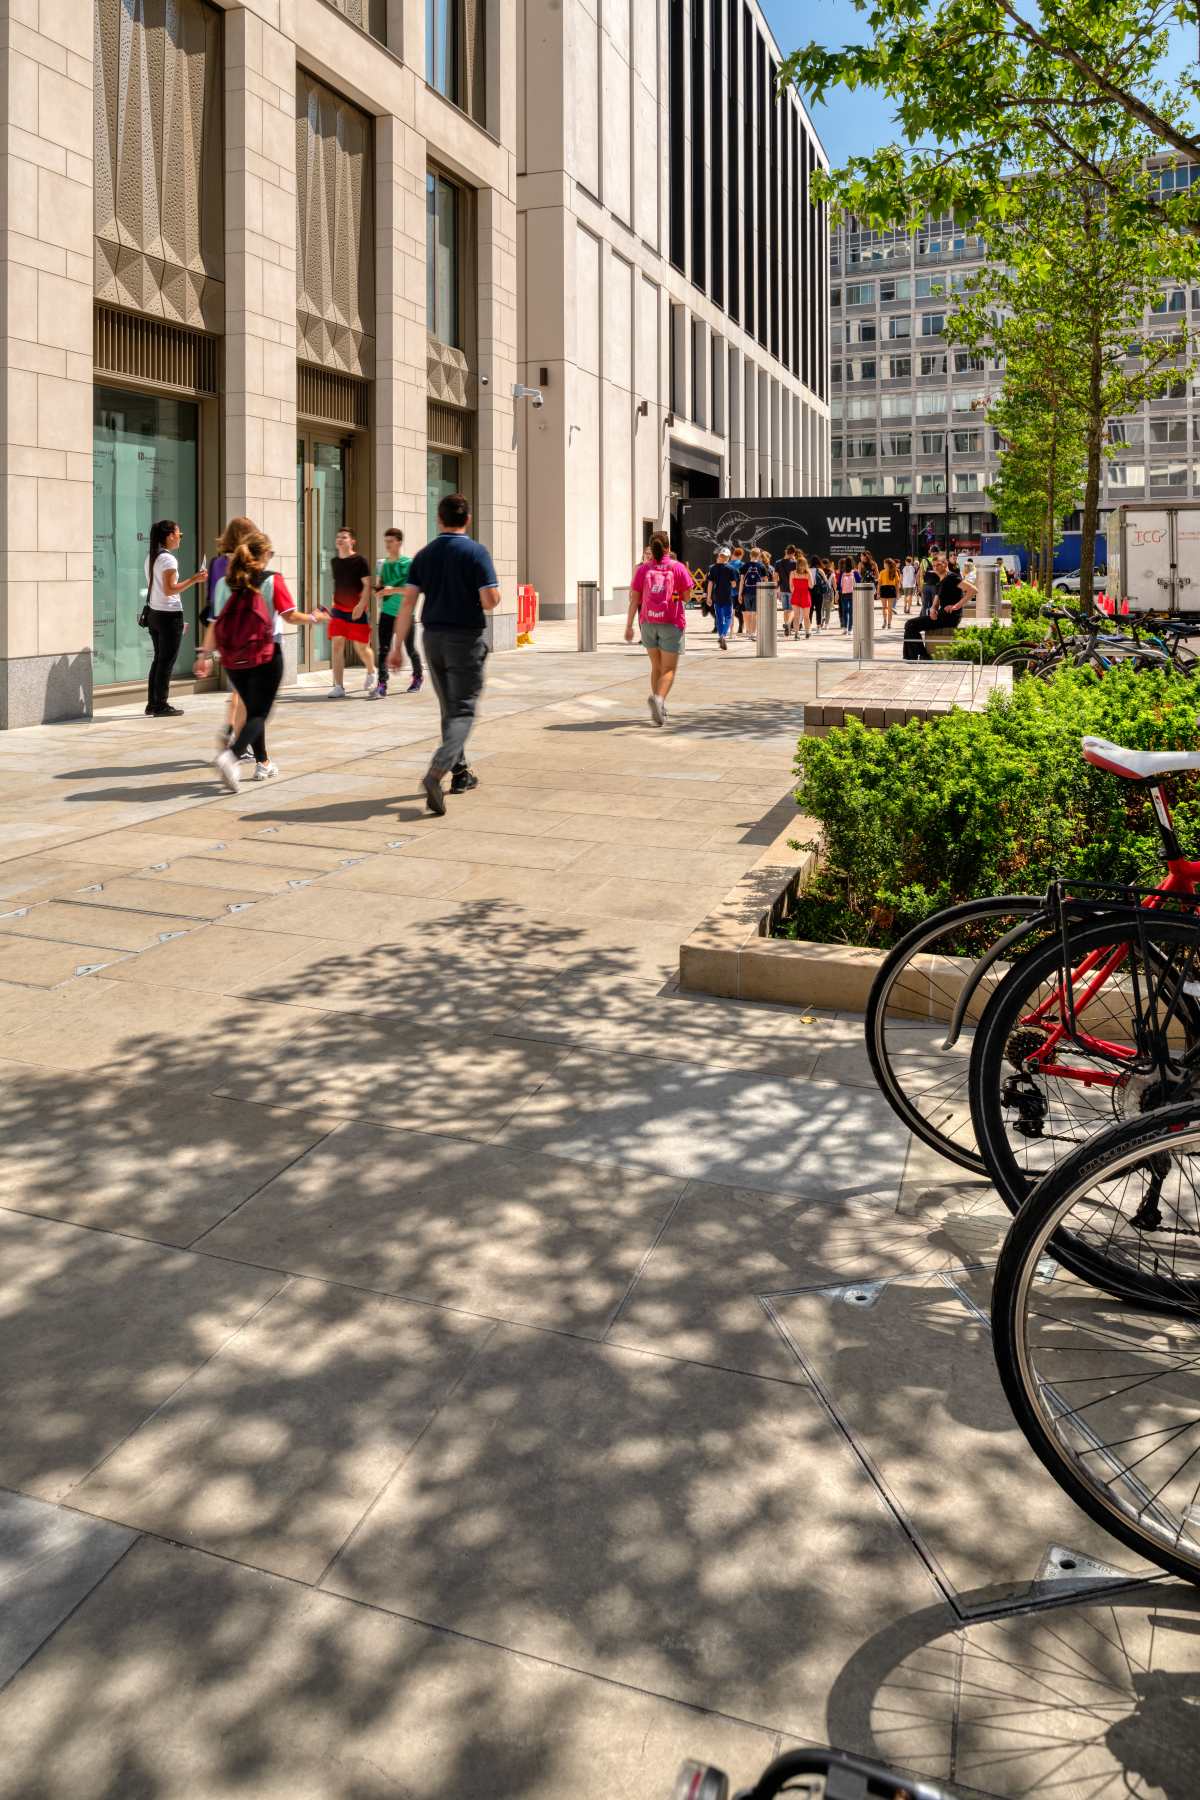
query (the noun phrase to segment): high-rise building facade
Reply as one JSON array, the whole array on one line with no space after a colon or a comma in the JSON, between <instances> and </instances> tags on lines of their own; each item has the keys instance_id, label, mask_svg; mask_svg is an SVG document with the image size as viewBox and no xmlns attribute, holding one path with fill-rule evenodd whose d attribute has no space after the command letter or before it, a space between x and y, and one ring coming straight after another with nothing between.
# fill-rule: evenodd
<instances>
[{"instance_id":1,"label":"high-rise building facade","mask_svg":"<svg viewBox=\"0 0 1200 1800\"><path fill-rule=\"evenodd\" d=\"M521 421L521 561L544 599L570 607L578 580L596 579L606 597L625 585L647 533L686 497L823 492L829 480L827 231L825 209L809 202L813 171L827 159L795 92L778 95L779 49L755 0L524 0L519 102L520 354L524 382L542 389L545 405Z\"/></svg>"},{"instance_id":2,"label":"high-rise building facade","mask_svg":"<svg viewBox=\"0 0 1200 1800\"><path fill-rule=\"evenodd\" d=\"M915 539L928 528L968 545L996 526L988 490L997 470L1001 439L987 419L987 406L1003 385L1002 361L947 344L943 329L955 295L988 264L984 237L947 220L927 220L921 231L868 230L851 216L835 224L830 241L831 374L833 492L847 497L910 496ZM1200 386L1181 369L1165 394L1106 427L1113 455L1104 464L1104 513L1124 499L1200 497ZM1200 291L1166 284L1143 321L1148 334L1177 334L1182 320L1200 332ZM1158 180L1164 190L1186 187L1200 177L1200 165L1155 157ZM1078 527L1078 513L1066 525Z\"/></svg>"},{"instance_id":3,"label":"high-rise building facade","mask_svg":"<svg viewBox=\"0 0 1200 1800\"><path fill-rule=\"evenodd\" d=\"M0 727L85 714L96 699L133 698L150 658L139 616L151 523L169 517L182 527L181 572L188 575L231 515L248 514L269 532L281 567L305 608L328 598L334 533L346 523L371 555L389 524L424 542L443 494L464 488L494 555L505 598L490 627L498 649L514 643L518 581L534 580L550 611L565 605L580 577L623 586L648 526L669 521L672 489L714 480L723 492L813 486L828 469L826 255L821 217L805 201L820 149L797 102L773 94L779 55L755 7L714 1L560 0L39 0L0 8L3 365L0 369ZM329 660L325 632L313 626L287 638L290 668L321 669ZM185 600L193 646L199 589ZM541 408L517 396L523 384L541 389Z\"/></svg>"}]
</instances>

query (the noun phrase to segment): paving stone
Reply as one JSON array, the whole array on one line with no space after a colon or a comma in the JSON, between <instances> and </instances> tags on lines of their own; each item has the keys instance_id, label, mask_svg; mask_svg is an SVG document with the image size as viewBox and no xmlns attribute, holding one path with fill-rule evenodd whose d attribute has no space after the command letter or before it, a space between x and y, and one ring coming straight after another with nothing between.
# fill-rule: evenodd
<instances>
[{"instance_id":1,"label":"paving stone","mask_svg":"<svg viewBox=\"0 0 1200 1800\"><path fill-rule=\"evenodd\" d=\"M216 1254L504 1318L597 1334L604 1332L683 1187L680 1182L605 1168L586 1170L560 1159L396 1130L342 1126L203 1239L203 1248Z\"/></svg>"},{"instance_id":2,"label":"paving stone","mask_svg":"<svg viewBox=\"0 0 1200 1800\"><path fill-rule=\"evenodd\" d=\"M465 1315L309 1281L290 1282L73 1492L71 1504L298 1579L315 1581L398 1466L492 1327Z\"/></svg>"},{"instance_id":3,"label":"paving stone","mask_svg":"<svg viewBox=\"0 0 1200 1800\"><path fill-rule=\"evenodd\" d=\"M771 1306L811 1376L821 1388L958 1596L971 1595L974 1605L1022 1598L1037 1579L1049 1548L1061 1544L1132 1575L1147 1567L1077 1509L1035 1458L1009 1410L996 1369L988 1319L991 1281L986 1270L850 1284L775 1297Z\"/></svg>"},{"instance_id":4,"label":"paving stone","mask_svg":"<svg viewBox=\"0 0 1200 1800\"><path fill-rule=\"evenodd\" d=\"M7 1207L178 1246L190 1243L326 1135L328 1124L320 1119L193 1094L181 1105L179 1096L191 1072L187 1055L180 1055L178 1068L167 1075L161 1066L142 1084L63 1080L61 1073L0 1062L0 1189Z\"/></svg>"},{"instance_id":5,"label":"paving stone","mask_svg":"<svg viewBox=\"0 0 1200 1800\"><path fill-rule=\"evenodd\" d=\"M61 1498L262 1305L281 1286L282 1276L10 1212L0 1212L0 1361L7 1391L21 1395L20 1407L8 1407L0 1449L0 1483L48 1499Z\"/></svg>"},{"instance_id":6,"label":"paving stone","mask_svg":"<svg viewBox=\"0 0 1200 1800\"><path fill-rule=\"evenodd\" d=\"M493 1338L325 1579L328 1589L653 1691L806 1736L820 1737L831 1678L863 1634L931 1600L929 1578L807 1390L788 1382L765 1381L506 1326ZM948 1733L953 1690L941 1695L942 1730Z\"/></svg>"},{"instance_id":7,"label":"paving stone","mask_svg":"<svg viewBox=\"0 0 1200 1800\"><path fill-rule=\"evenodd\" d=\"M69 944L58 944L0 934L0 980L9 984L25 984L38 987L51 987L71 979L80 967L104 966L108 970L115 968L127 953Z\"/></svg>"},{"instance_id":8,"label":"paving stone","mask_svg":"<svg viewBox=\"0 0 1200 1800\"><path fill-rule=\"evenodd\" d=\"M186 928L190 921L179 917L117 907L91 906L52 900L32 906L24 916L7 915L0 923L9 935L67 943L87 948L134 950L159 942L162 934Z\"/></svg>"},{"instance_id":9,"label":"paving stone","mask_svg":"<svg viewBox=\"0 0 1200 1800\"><path fill-rule=\"evenodd\" d=\"M524 1143L583 1161L609 1161L686 1176L814 1197L847 1198L856 1194L895 1195L902 1177L908 1136L882 1098L842 1087L697 1066L624 1059L618 1063L582 1052L570 1055L524 1104L503 1135L506 1142Z\"/></svg>"},{"instance_id":10,"label":"paving stone","mask_svg":"<svg viewBox=\"0 0 1200 1800\"><path fill-rule=\"evenodd\" d=\"M15 1493L0 1492L0 1690L5 1685L105 1575L135 1540L135 1532Z\"/></svg>"},{"instance_id":11,"label":"paving stone","mask_svg":"<svg viewBox=\"0 0 1200 1800\"><path fill-rule=\"evenodd\" d=\"M775 1752L776 1735L489 1645L474 1643L190 1550L143 1539L0 1698L0 1794L7 1800L110 1800L136 1794L174 1800L394 1800L398 1793L428 1800L470 1790L486 1765L488 1794L496 1800L557 1800L583 1783L595 1794L669 1794L681 1760L701 1753L749 1783Z\"/></svg>"}]
</instances>

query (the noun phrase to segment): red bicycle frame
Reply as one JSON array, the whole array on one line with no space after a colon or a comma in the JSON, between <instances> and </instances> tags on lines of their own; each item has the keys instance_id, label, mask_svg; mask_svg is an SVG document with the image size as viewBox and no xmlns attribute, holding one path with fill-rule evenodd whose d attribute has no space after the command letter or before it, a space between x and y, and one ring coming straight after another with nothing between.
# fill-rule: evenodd
<instances>
[{"instance_id":1,"label":"red bicycle frame","mask_svg":"<svg viewBox=\"0 0 1200 1800\"><path fill-rule=\"evenodd\" d=\"M1162 781L1153 779L1139 784L1148 788L1158 826L1168 872L1158 891L1143 903L1148 910L1157 907L1169 895L1195 896L1200 886L1200 862L1183 857ZM1070 1037L1110 1058L1128 1060L1129 1048L1082 1034L1060 1023L1049 1027L1045 1042L1024 1061L1027 1068L1032 1064L1039 1075L1077 1081L1086 1086L1119 1087L1125 1078L1119 1073L1109 1073L1050 1062L1063 1037ZM1081 979L1088 983L1070 1010L1076 1020L1129 955L1127 943L1111 951L1100 949L1089 953L1068 978L1072 990ZM1052 1012L1064 1009L1064 989L1060 986L1032 1012L1022 1018L1021 1025L1041 1026Z\"/></svg>"}]
</instances>

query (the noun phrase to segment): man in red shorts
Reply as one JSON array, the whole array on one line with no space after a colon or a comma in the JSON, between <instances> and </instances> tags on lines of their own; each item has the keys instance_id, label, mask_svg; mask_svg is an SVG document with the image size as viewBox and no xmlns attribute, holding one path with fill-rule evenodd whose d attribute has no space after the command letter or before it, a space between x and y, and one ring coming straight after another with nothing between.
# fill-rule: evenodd
<instances>
[{"instance_id":1,"label":"man in red shorts","mask_svg":"<svg viewBox=\"0 0 1200 1800\"><path fill-rule=\"evenodd\" d=\"M330 698L346 698L344 681L346 642L353 643L367 671L364 693L373 694L377 684L375 656L370 644L371 626L368 611L371 588L371 569L367 560L357 552L355 533L343 526L337 533L335 542L337 553L332 559L333 593L328 630L330 641L333 678Z\"/></svg>"}]
</instances>

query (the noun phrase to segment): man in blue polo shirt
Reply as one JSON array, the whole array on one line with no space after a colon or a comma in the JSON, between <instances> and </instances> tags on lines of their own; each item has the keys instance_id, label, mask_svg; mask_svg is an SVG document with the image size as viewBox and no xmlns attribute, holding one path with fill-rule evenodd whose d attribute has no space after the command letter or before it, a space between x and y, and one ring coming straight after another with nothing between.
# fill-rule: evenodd
<instances>
[{"instance_id":1,"label":"man in blue polo shirt","mask_svg":"<svg viewBox=\"0 0 1200 1800\"><path fill-rule=\"evenodd\" d=\"M461 493L444 496L437 509L441 533L415 555L410 568L388 664L393 670L403 667L405 642L419 596L425 595L421 618L426 663L440 706L442 740L422 781L429 811L441 817L447 812L443 781L450 774L452 795L478 786L478 777L467 767L465 749L482 691L487 654L486 615L499 607L501 595L492 560L486 548L467 535L471 519L469 503Z\"/></svg>"}]
</instances>

